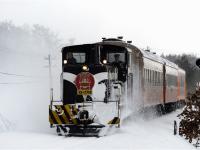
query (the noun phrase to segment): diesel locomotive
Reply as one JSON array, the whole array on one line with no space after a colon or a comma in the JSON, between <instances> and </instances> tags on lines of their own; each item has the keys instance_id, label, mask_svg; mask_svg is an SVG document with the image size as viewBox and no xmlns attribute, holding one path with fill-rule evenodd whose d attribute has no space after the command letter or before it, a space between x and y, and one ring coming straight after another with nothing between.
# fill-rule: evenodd
<instances>
[{"instance_id":1,"label":"diesel locomotive","mask_svg":"<svg viewBox=\"0 0 200 150\"><path fill-rule=\"evenodd\" d=\"M59 136L62 131L66 136L75 135L81 135L85 136L89 135L98 135L102 128L109 127L119 127L123 119L145 108L157 106L161 106L163 108L167 108L185 99L186 93L185 71L173 63L147 50L140 49L131 44L131 41L124 42L121 38L103 38L102 42L88 44L68 46L62 48L62 60L61 87L61 101L57 101L51 100L51 103L49 107L49 118L50 126L55 127Z\"/></svg>"}]
</instances>

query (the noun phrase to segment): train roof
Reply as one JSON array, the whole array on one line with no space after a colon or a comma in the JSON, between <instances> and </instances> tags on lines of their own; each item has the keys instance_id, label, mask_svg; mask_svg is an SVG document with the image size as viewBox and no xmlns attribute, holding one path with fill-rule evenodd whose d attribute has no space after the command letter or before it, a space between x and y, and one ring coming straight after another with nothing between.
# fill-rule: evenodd
<instances>
[{"instance_id":1,"label":"train roof","mask_svg":"<svg viewBox=\"0 0 200 150\"><path fill-rule=\"evenodd\" d=\"M178 68L178 65L166 59L161 57L162 56L159 56L149 51L144 50L140 49L141 53L142 51L143 57L153 60L154 61L160 62L158 63L166 64L166 65L174 68Z\"/></svg>"},{"instance_id":2,"label":"train roof","mask_svg":"<svg viewBox=\"0 0 200 150\"><path fill-rule=\"evenodd\" d=\"M69 46L63 47L62 52L65 48L70 47L76 46L87 45L97 44L104 45L112 45L126 47L132 50L133 51L137 52L141 54L142 54L143 57L149 59L153 61L158 62L162 64L166 64L166 65L177 69L179 68L178 65L168 60L157 55L156 54L149 51L144 50L140 49L133 45L125 42L125 41L119 39L111 38L109 39L105 39L101 42L94 43L90 44L84 44Z\"/></svg>"},{"instance_id":3,"label":"train roof","mask_svg":"<svg viewBox=\"0 0 200 150\"><path fill-rule=\"evenodd\" d=\"M131 44L127 43L124 41L118 39L112 40L114 39L105 39L107 40L103 40L103 42L99 42L98 44L104 44L102 45L107 44L119 46L122 46L130 48L133 51L137 51L141 53L143 57L151 60L154 61L158 62L162 64L166 64L168 66L178 69L178 65L176 65L176 64L172 62L157 55L156 54L149 51L144 50L140 49L135 46Z\"/></svg>"}]
</instances>

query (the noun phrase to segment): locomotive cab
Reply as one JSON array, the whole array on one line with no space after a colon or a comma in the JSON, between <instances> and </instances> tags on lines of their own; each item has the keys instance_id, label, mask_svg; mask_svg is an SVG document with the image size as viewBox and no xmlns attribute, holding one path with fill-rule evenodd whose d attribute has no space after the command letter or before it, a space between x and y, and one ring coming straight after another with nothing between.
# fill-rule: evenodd
<instances>
[{"instance_id":1,"label":"locomotive cab","mask_svg":"<svg viewBox=\"0 0 200 150\"><path fill-rule=\"evenodd\" d=\"M88 70L87 69L93 69L89 71L96 74L101 67L101 71L103 71L106 67L107 66L115 68L119 69L118 70L118 80L124 82L126 81L127 73L127 49L124 47L112 45L100 45L93 44L89 45L71 46L63 49L62 54L63 52L62 58L63 72L68 71L68 69L73 68L73 69L78 68L82 67L83 72ZM87 67L86 68L85 70L83 67ZM92 68L95 67L95 70Z\"/></svg>"}]
</instances>

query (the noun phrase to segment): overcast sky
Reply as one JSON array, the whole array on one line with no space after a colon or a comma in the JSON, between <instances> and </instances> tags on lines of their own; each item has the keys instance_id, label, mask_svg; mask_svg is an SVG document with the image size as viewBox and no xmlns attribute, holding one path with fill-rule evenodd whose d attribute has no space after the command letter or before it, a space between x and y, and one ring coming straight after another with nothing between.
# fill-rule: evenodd
<instances>
[{"instance_id":1,"label":"overcast sky","mask_svg":"<svg viewBox=\"0 0 200 150\"><path fill-rule=\"evenodd\" d=\"M73 38L75 39L75 44L95 42L101 40L101 37L116 37L120 35L124 36L124 40L132 40L134 45L140 48L144 48L148 46L154 51L158 53L192 53L200 55L200 0L0 0L0 21L11 20L17 25L30 24L28 25L36 24L40 24L48 27L60 35L64 42L68 43L68 39Z\"/></svg>"}]
</instances>

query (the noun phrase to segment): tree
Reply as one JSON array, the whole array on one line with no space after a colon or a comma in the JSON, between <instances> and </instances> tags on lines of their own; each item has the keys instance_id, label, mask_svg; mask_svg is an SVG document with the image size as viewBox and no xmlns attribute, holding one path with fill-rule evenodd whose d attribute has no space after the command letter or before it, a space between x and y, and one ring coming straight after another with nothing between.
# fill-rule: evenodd
<instances>
[{"instance_id":1,"label":"tree","mask_svg":"<svg viewBox=\"0 0 200 150\"><path fill-rule=\"evenodd\" d=\"M0 22L0 52L8 52L13 53L11 52L17 53L15 52L19 53L32 54L33 52L37 54L46 54L50 52L54 52L58 47L60 43L58 36L49 29L43 26L36 24L38 25L28 26L29 25L18 26L14 25L11 21L7 22Z\"/></svg>"},{"instance_id":2,"label":"tree","mask_svg":"<svg viewBox=\"0 0 200 150\"><path fill-rule=\"evenodd\" d=\"M58 46L60 45L60 40L56 34L49 29L45 27L40 25L36 25L30 26L29 25L17 26L11 22L0 22L0 59L2 63L0 65L1 71L8 72L12 72L22 74L22 73L27 74L39 74L44 66L44 57L45 57L49 54L51 54L54 59L54 63L57 64L60 62L60 58L55 59L57 58L54 56L58 56L59 53L60 55L60 50ZM56 68L61 69L58 67L62 65L60 65Z\"/></svg>"},{"instance_id":3,"label":"tree","mask_svg":"<svg viewBox=\"0 0 200 150\"><path fill-rule=\"evenodd\" d=\"M200 136L200 101L200 89L199 86L194 94L189 94L187 98L186 105L184 108L183 112L177 116L181 119L179 126L179 133L180 135L185 137L190 143L194 140L196 139L197 141Z\"/></svg>"}]
</instances>

